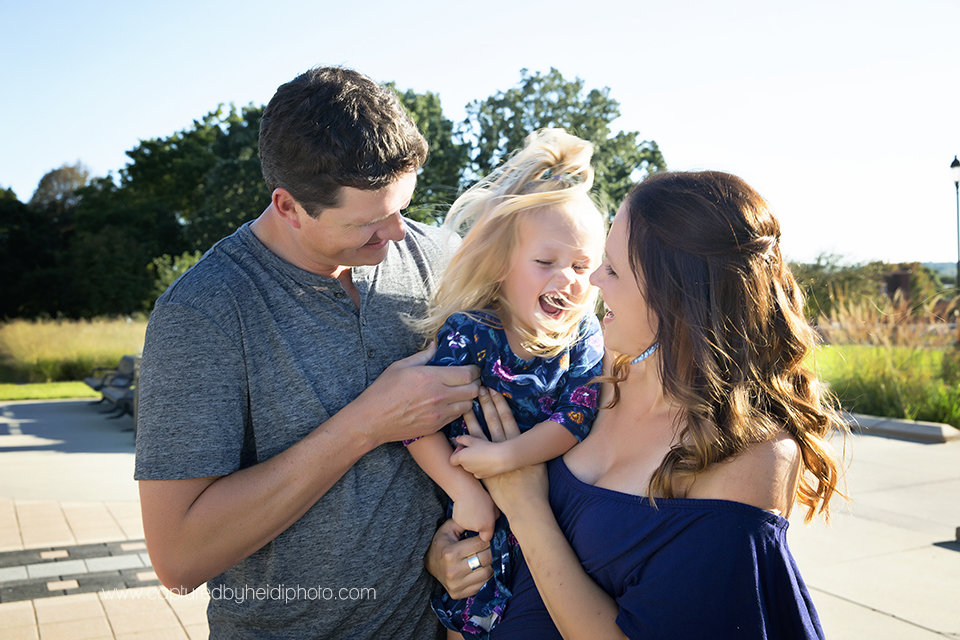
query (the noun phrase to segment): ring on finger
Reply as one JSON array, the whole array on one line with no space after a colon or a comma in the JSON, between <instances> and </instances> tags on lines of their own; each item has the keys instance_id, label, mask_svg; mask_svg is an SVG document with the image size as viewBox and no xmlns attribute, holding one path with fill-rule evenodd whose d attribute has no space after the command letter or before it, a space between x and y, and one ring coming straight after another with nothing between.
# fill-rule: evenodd
<instances>
[{"instance_id":1,"label":"ring on finger","mask_svg":"<svg viewBox=\"0 0 960 640\"><path fill-rule=\"evenodd\" d=\"M479 559L478 555L475 554L467 559L468 565L471 571L475 571L481 567L481 563Z\"/></svg>"}]
</instances>

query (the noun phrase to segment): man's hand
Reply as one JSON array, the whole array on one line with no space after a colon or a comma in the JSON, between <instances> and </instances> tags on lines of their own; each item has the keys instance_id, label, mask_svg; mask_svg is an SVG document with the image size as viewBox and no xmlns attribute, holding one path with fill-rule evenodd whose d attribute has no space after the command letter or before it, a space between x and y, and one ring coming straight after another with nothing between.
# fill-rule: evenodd
<instances>
[{"instance_id":1,"label":"man's hand","mask_svg":"<svg viewBox=\"0 0 960 640\"><path fill-rule=\"evenodd\" d=\"M351 411L359 411L353 422L376 446L388 442L407 440L433 433L470 409L479 389L479 369L474 365L458 367L441 367L425 366L436 351L436 345L432 343L427 350L398 361L389 366L349 407Z\"/></svg>"},{"instance_id":2,"label":"man's hand","mask_svg":"<svg viewBox=\"0 0 960 640\"><path fill-rule=\"evenodd\" d=\"M483 584L494 575L491 567L492 557L489 544L476 536L461 540L460 537L465 531L452 520L447 520L437 531L425 558L426 570L437 579L452 598L460 599L475 595ZM471 570L467 560L476 555L481 565L477 570Z\"/></svg>"}]
</instances>

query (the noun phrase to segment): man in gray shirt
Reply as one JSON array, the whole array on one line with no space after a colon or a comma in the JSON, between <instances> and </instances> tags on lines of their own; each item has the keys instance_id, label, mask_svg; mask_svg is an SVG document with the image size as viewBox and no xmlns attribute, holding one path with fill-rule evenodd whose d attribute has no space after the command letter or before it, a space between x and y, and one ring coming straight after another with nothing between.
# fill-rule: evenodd
<instances>
[{"instance_id":1,"label":"man in gray shirt","mask_svg":"<svg viewBox=\"0 0 960 640\"><path fill-rule=\"evenodd\" d=\"M441 496L398 441L431 433L469 409L479 387L477 369L425 367L433 349L418 354L419 340L402 322L402 314L420 315L446 260L437 229L403 219L427 145L395 96L363 75L345 68L317 68L280 87L264 111L260 137L261 164L272 200L261 216L217 244L159 299L150 320L141 368L136 470L148 548L157 575L167 587L184 594L206 582L212 596L208 612L211 638L431 638L440 632L428 602L432 582L423 570L423 556L444 513Z\"/></svg>"}]
</instances>

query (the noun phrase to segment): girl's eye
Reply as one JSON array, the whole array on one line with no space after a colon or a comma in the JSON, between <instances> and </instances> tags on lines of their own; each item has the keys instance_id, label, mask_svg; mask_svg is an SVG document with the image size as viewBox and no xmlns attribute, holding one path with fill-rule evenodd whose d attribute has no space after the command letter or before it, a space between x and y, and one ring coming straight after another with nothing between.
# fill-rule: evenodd
<instances>
[{"instance_id":1,"label":"girl's eye","mask_svg":"<svg viewBox=\"0 0 960 640\"><path fill-rule=\"evenodd\" d=\"M552 263L552 261L546 260L538 260L540 259L534 261L541 266L550 266Z\"/></svg>"},{"instance_id":2,"label":"girl's eye","mask_svg":"<svg viewBox=\"0 0 960 640\"><path fill-rule=\"evenodd\" d=\"M576 264L574 266L573 264L573 269L578 273L584 273L588 271L588 267L586 265Z\"/></svg>"},{"instance_id":3,"label":"girl's eye","mask_svg":"<svg viewBox=\"0 0 960 640\"><path fill-rule=\"evenodd\" d=\"M608 275L612 277L616 277L617 275L608 262L605 262L603 266L604 266L605 271Z\"/></svg>"}]
</instances>

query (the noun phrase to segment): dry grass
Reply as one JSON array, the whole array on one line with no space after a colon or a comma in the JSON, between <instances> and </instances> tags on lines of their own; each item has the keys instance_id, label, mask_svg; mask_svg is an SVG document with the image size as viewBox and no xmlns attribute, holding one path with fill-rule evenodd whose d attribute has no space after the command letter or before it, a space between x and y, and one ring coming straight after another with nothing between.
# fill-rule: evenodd
<instances>
[{"instance_id":1,"label":"dry grass","mask_svg":"<svg viewBox=\"0 0 960 640\"><path fill-rule=\"evenodd\" d=\"M957 301L935 298L918 305L911 305L898 296L892 300L838 299L829 317L820 319L820 330L828 345L817 352L816 361L821 374L846 409L871 415L946 423L960 427L960 387L957 383L958 358L956 325L944 320L956 317Z\"/></svg>"},{"instance_id":2,"label":"dry grass","mask_svg":"<svg viewBox=\"0 0 960 640\"><path fill-rule=\"evenodd\" d=\"M956 328L945 321L956 316L959 298L951 300L937 296L916 304L908 303L898 292L894 299L884 298L879 301L862 297L855 299L838 295L829 316L820 318L819 324L821 332L827 342L833 344L851 344L890 347L897 346L942 349L952 346L957 339Z\"/></svg>"},{"instance_id":3,"label":"dry grass","mask_svg":"<svg viewBox=\"0 0 960 640\"><path fill-rule=\"evenodd\" d=\"M124 354L138 354L142 351L147 320L139 319L97 319L89 321L68 321L50 320L30 321L18 320L0 325L0 362L3 368L2 381L19 383L81 380L96 366L114 366Z\"/></svg>"}]
</instances>

